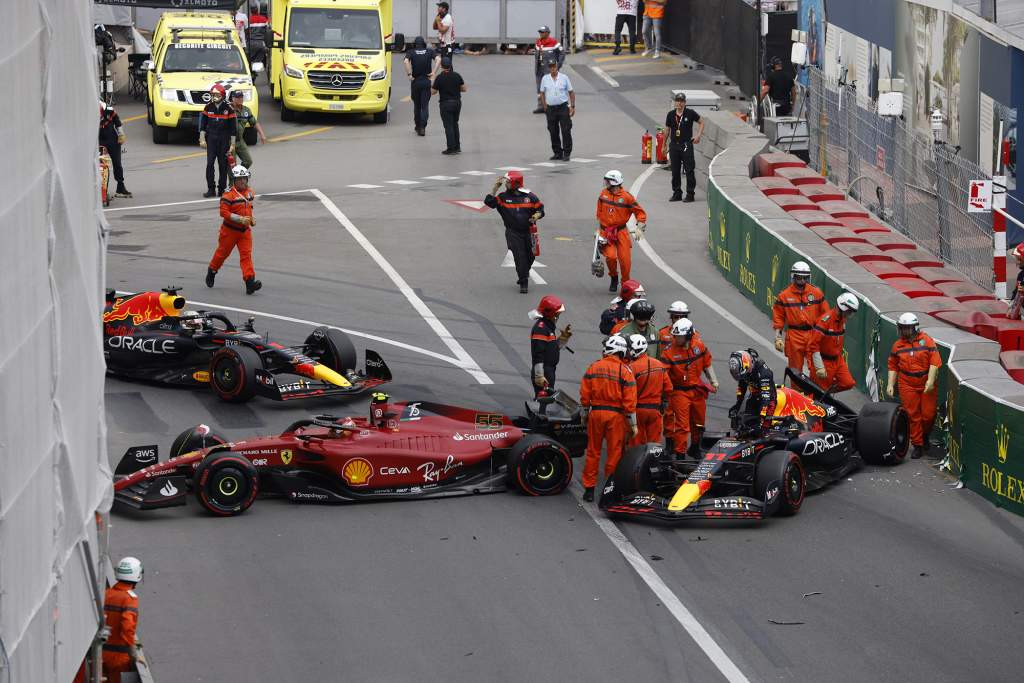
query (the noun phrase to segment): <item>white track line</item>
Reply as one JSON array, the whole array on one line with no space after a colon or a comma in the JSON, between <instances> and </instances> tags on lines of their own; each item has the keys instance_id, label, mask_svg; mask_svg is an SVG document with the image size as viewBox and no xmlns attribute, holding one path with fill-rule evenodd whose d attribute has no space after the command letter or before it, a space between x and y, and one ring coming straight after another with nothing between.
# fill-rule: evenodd
<instances>
[{"instance_id":1,"label":"white track line","mask_svg":"<svg viewBox=\"0 0 1024 683\"><path fill-rule=\"evenodd\" d=\"M529 274L530 279L536 284L548 284L532 267Z\"/></svg>"},{"instance_id":2,"label":"white track line","mask_svg":"<svg viewBox=\"0 0 1024 683\"><path fill-rule=\"evenodd\" d=\"M212 198L154 204L123 207L107 208L102 211L106 212L111 212L164 207L182 205L211 202L220 202L220 197ZM267 196L295 194L310 192L308 188L298 190L286 191L257 194L256 198Z\"/></svg>"},{"instance_id":3,"label":"white track line","mask_svg":"<svg viewBox=\"0 0 1024 683\"><path fill-rule=\"evenodd\" d=\"M331 214L350 234L390 278L414 308L453 353L460 367L464 369L481 384L494 384L490 378L412 289L397 271L339 208L336 204L318 189L311 189L311 193L318 198Z\"/></svg>"},{"instance_id":4,"label":"white track line","mask_svg":"<svg viewBox=\"0 0 1024 683\"><path fill-rule=\"evenodd\" d=\"M774 342L761 334L724 308L708 295L684 278L661 258L646 238L637 243L643 251L657 267L682 287L690 292L724 319L731 323L749 337L758 342L779 358L785 358L784 354L775 350ZM652 165L642 173L634 182L630 188L630 192L633 196L637 197L643 185L653 172L660 167Z\"/></svg>"},{"instance_id":5,"label":"white track line","mask_svg":"<svg viewBox=\"0 0 1024 683\"><path fill-rule=\"evenodd\" d=\"M730 683L750 683L748 679L674 592L667 586L650 564L637 549L625 536L616 524L597 510L596 504L580 502L581 506L662 603ZM577 494L582 494L581 485L574 481L571 485Z\"/></svg>"},{"instance_id":6,"label":"white track line","mask_svg":"<svg viewBox=\"0 0 1024 683\"><path fill-rule=\"evenodd\" d=\"M462 366L458 359L402 342L359 331L340 327L327 323L280 315L268 312L229 306L215 303L196 301L188 299L188 303L197 306L207 307L212 310L229 311L278 320L315 327L324 326L342 331L348 335L362 338L393 346L443 361L461 368ZM118 291L119 295L131 294L134 292Z\"/></svg>"},{"instance_id":7,"label":"white track line","mask_svg":"<svg viewBox=\"0 0 1024 683\"><path fill-rule=\"evenodd\" d=\"M593 72L612 87L619 87L619 83L601 68L592 64L590 67Z\"/></svg>"}]
</instances>

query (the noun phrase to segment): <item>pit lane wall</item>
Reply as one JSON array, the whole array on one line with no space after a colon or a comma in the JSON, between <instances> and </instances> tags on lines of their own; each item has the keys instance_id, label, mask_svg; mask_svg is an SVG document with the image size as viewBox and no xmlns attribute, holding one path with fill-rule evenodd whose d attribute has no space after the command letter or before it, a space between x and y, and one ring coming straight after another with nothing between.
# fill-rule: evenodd
<instances>
[{"instance_id":1,"label":"pit lane wall","mask_svg":"<svg viewBox=\"0 0 1024 683\"><path fill-rule=\"evenodd\" d=\"M0 682L72 682L101 624L105 534L99 513L110 508L111 474L106 459L103 396L104 369L99 321L102 307L104 249L99 202L97 157L98 103L90 3L55 0L19 0L3 3L7 37L0 45L4 90L10 94L4 119L5 159L0 168L0 349Z\"/></svg>"},{"instance_id":2,"label":"pit lane wall","mask_svg":"<svg viewBox=\"0 0 1024 683\"><path fill-rule=\"evenodd\" d=\"M698 167L709 159L707 188L709 215L707 240L708 256L722 275L770 319L774 297L788 284L790 264L799 259L811 263L813 283L822 288L831 303L843 291L854 292L862 301L860 310L848 324L846 339L847 362L860 390L876 399L886 379L888 351L897 337L895 321L901 312L916 311L926 332L937 341L944 364L940 377L940 413L933 435L944 430L948 449L947 468L968 487L994 503L1024 516L1024 386L1012 380L999 363L999 344L935 321L907 298L837 251L759 192L750 179L754 156L768 149L766 138L725 112L712 112L706 115L706 138L698 147Z\"/></svg>"}]
</instances>

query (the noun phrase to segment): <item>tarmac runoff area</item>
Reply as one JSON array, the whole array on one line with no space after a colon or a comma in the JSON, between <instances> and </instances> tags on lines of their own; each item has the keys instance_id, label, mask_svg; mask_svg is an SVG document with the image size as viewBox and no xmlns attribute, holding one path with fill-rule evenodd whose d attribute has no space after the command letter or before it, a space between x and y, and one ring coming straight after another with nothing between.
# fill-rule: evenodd
<instances>
[{"instance_id":1,"label":"tarmac runoff area","mask_svg":"<svg viewBox=\"0 0 1024 683\"><path fill-rule=\"evenodd\" d=\"M578 483L562 496L534 500L514 494L334 507L261 500L239 518L211 519L194 504L159 512L112 515L111 554L135 554L146 562L140 629L158 681L337 680L765 680L1013 680L1024 659L1016 643L1023 611L1024 525L916 460L892 469L868 468L808 500L798 517L751 524L696 524L675 530L611 521L579 499ZM281 343L300 343L315 324L331 324L352 333L357 346L379 351L396 376L387 389L396 400L428 400L518 413L529 394L528 311L545 292L561 295L576 334L558 370L561 387L576 394L583 367L599 353L598 317L610 298L606 283L588 274L594 206L604 170L618 166L650 215L647 239L634 250L634 269L661 313L671 300L683 298L713 355L723 391L709 403L709 429L722 429L734 391L724 362L731 350L753 345L781 371L767 320L719 277L705 255L707 208L700 190L695 205L668 204L668 172L638 163L642 117L663 118L669 87L709 88L704 73L632 77L620 68L611 83L590 73L586 55L569 58L578 107L574 128L576 162L552 165L542 116L532 116L530 58L490 56L455 61L470 87L462 110L463 155L442 157L443 133L434 104L426 139L412 133L411 105L398 101L389 126L321 118L283 125L263 87L260 116L270 138L326 129L253 150L256 202L255 262L264 290L247 298L233 256L210 291L201 284L217 232L216 202L201 200L203 158L151 162L197 151L187 144L151 146L144 120L128 125L127 181L136 197L111 206L107 285L127 292L178 284L192 303L255 321ZM168 444L178 431L202 421L233 439L277 430L315 412L365 414L368 401L225 405L208 393L108 379L108 440L112 465L130 444ZM529 296L517 293L496 214L475 209L499 173L523 168L527 185L545 201L540 262Z\"/></svg>"}]
</instances>

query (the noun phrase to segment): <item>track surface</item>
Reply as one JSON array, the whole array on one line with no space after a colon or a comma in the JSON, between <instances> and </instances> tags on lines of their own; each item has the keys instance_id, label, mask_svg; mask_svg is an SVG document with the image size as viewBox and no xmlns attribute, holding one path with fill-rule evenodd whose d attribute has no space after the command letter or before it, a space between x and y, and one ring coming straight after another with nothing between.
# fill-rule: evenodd
<instances>
[{"instance_id":1,"label":"track surface","mask_svg":"<svg viewBox=\"0 0 1024 683\"><path fill-rule=\"evenodd\" d=\"M596 357L600 339L595 323L611 295L588 271L594 204L606 168L621 167L631 183L643 168L636 155L639 132L663 115L669 86L708 87L698 74L634 78L619 72L614 90L588 69L586 56L569 60L578 98L574 155L595 161L532 167L550 155L542 116L532 116L530 58L488 56L455 61L470 87L464 103L462 156L442 157L443 134L434 104L426 139L413 135L409 102L397 102L390 126L317 118L288 126L263 88L262 121L270 137L317 131L255 149L254 188L262 193L318 188L363 233L491 380L485 385L448 359L454 354L368 253L314 195L304 191L257 202L256 267L265 289L245 297L233 256L210 291L201 284L218 225L215 202L197 202L204 188L202 158L159 161L199 151L189 143L152 146L145 119L129 123L128 183L136 197L112 205L107 284L129 292L179 283L196 301L256 311L257 328L298 344L311 328L270 315L340 325L405 345L354 340L383 354L395 374L392 396L515 410L528 395L528 311L545 292L559 293L575 330L575 356L563 354L560 385L575 394L584 364ZM153 669L160 681L339 680L721 680L722 674L582 507L574 492L541 500L511 494L421 502L319 508L263 499L237 519L211 519L190 506L143 515L113 514L112 554L136 554L145 561L142 628ZM676 530L620 523L623 534L749 680L1017 681L1024 657L1018 643L1024 608L1024 525L915 461L891 470L870 468L808 500L800 516L758 524L698 525ZM158 443L165 449L179 430L202 421L233 438L279 430L294 419L319 411L365 413L367 401L280 406L260 399L239 407L221 404L209 394L109 379L106 400L112 465L128 445ZM655 170L639 196L650 215L648 238L660 257L729 312L767 335L768 321L719 278L705 257L706 204L668 204L668 173ZM499 219L449 202L481 199L504 166L518 166L545 203L541 284L520 296L512 269L499 267L505 251ZM733 390L724 362L730 350L756 344L634 250L634 268L661 312L674 298L686 299L714 357L724 396L711 398L710 428L720 427ZM128 103L119 107L123 118L144 111Z\"/></svg>"}]
</instances>

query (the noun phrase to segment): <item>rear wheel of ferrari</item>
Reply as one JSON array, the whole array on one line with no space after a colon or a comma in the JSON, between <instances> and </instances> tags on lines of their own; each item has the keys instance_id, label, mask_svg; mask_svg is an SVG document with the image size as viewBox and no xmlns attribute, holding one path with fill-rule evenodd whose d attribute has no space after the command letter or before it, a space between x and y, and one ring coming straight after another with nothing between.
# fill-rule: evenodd
<instances>
[{"instance_id":1,"label":"rear wheel of ferrari","mask_svg":"<svg viewBox=\"0 0 1024 683\"><path fill-rule=\"evenodd\" d=\"M221 444L227 443L227 439L215 432L205 425L198 425L180 433L173 441L170 450L169 457L174 458L199 449L206 448Z\"/></svg>"},{"instance_id":2,"label":"rear wheel of ferrari","mask_svg":"<svg viewBox=\"0 0 1024 683\"><path fill-rule=\"evenodd\" d=\"M857 447L863 459L870 464L882 466L896 465L903 461L909 448L909 420L905 409L899 404L892 402L865 403L859 414L856 429Z\"/></svg>"},{"instance_id":3,"label":"rear wheel of ferrari","mask_svg":"<svg viewBox=\"0 0 1024 683\"><path fill-rule=\"evenodd\" d=\"M775 450L763 455L756 467L754 489L755 496L765 502L766 514L785 516L795 515L799 510L805 497L806 479L803 466L798 456L790 451Z\"/></svg>"},{"instance_id":4,"label":"rear wheel of ferrari","mask_svg":"<svg viewBox=\"0 0 1024 683\"><path fill-rule=\"evenodd\" d=\"M213 355L210 365L210 386L220 399L229 402L246 402L255 395L256 388L255 371L263 365L259 355L254 349L243 346L234 346L220 349Z\"/></svg>"},{"instance_id":5,"label":"rear wheel of ferrari","mask_svg":"<svg viewBox=\"0 0 1024 683\"><path fill-rule=\"evenodd\" d=\"M218 516L232 516L240 514L251 506L259 490L259 479L256 467L244 456L232 453L219 452L208 455L200 464L194 476L194 489L200 504L209 512Z\"/></svg>"},{"instance_id":6,"label":"rear wheel of ferrari","mask_svg":"<svg viewBox=\"0 0 1024 683\"><path fill-rule=\"evenodd\" d=\"M556 495L565 490L571 481L573 470L571 457L567 449L560 443L547 437L532 434L526 436L513 446L509 453L507 464L507 477L510 483L525 494L535 496Z\"/></svg>"},{"instance_id":7,"label":"rear wheel of ferrari","mask_svg":"<svg viewBox=\"0 0 1024 683\"><path fill-rule=\"evenodd\" d=\"M347 371L352 370L356 367L357 359L357 352L348 335L339 330L325 327L319 327L305 341L307 348L312 357L336 372L343 375Z\"/></svg>"}]
</instances>

